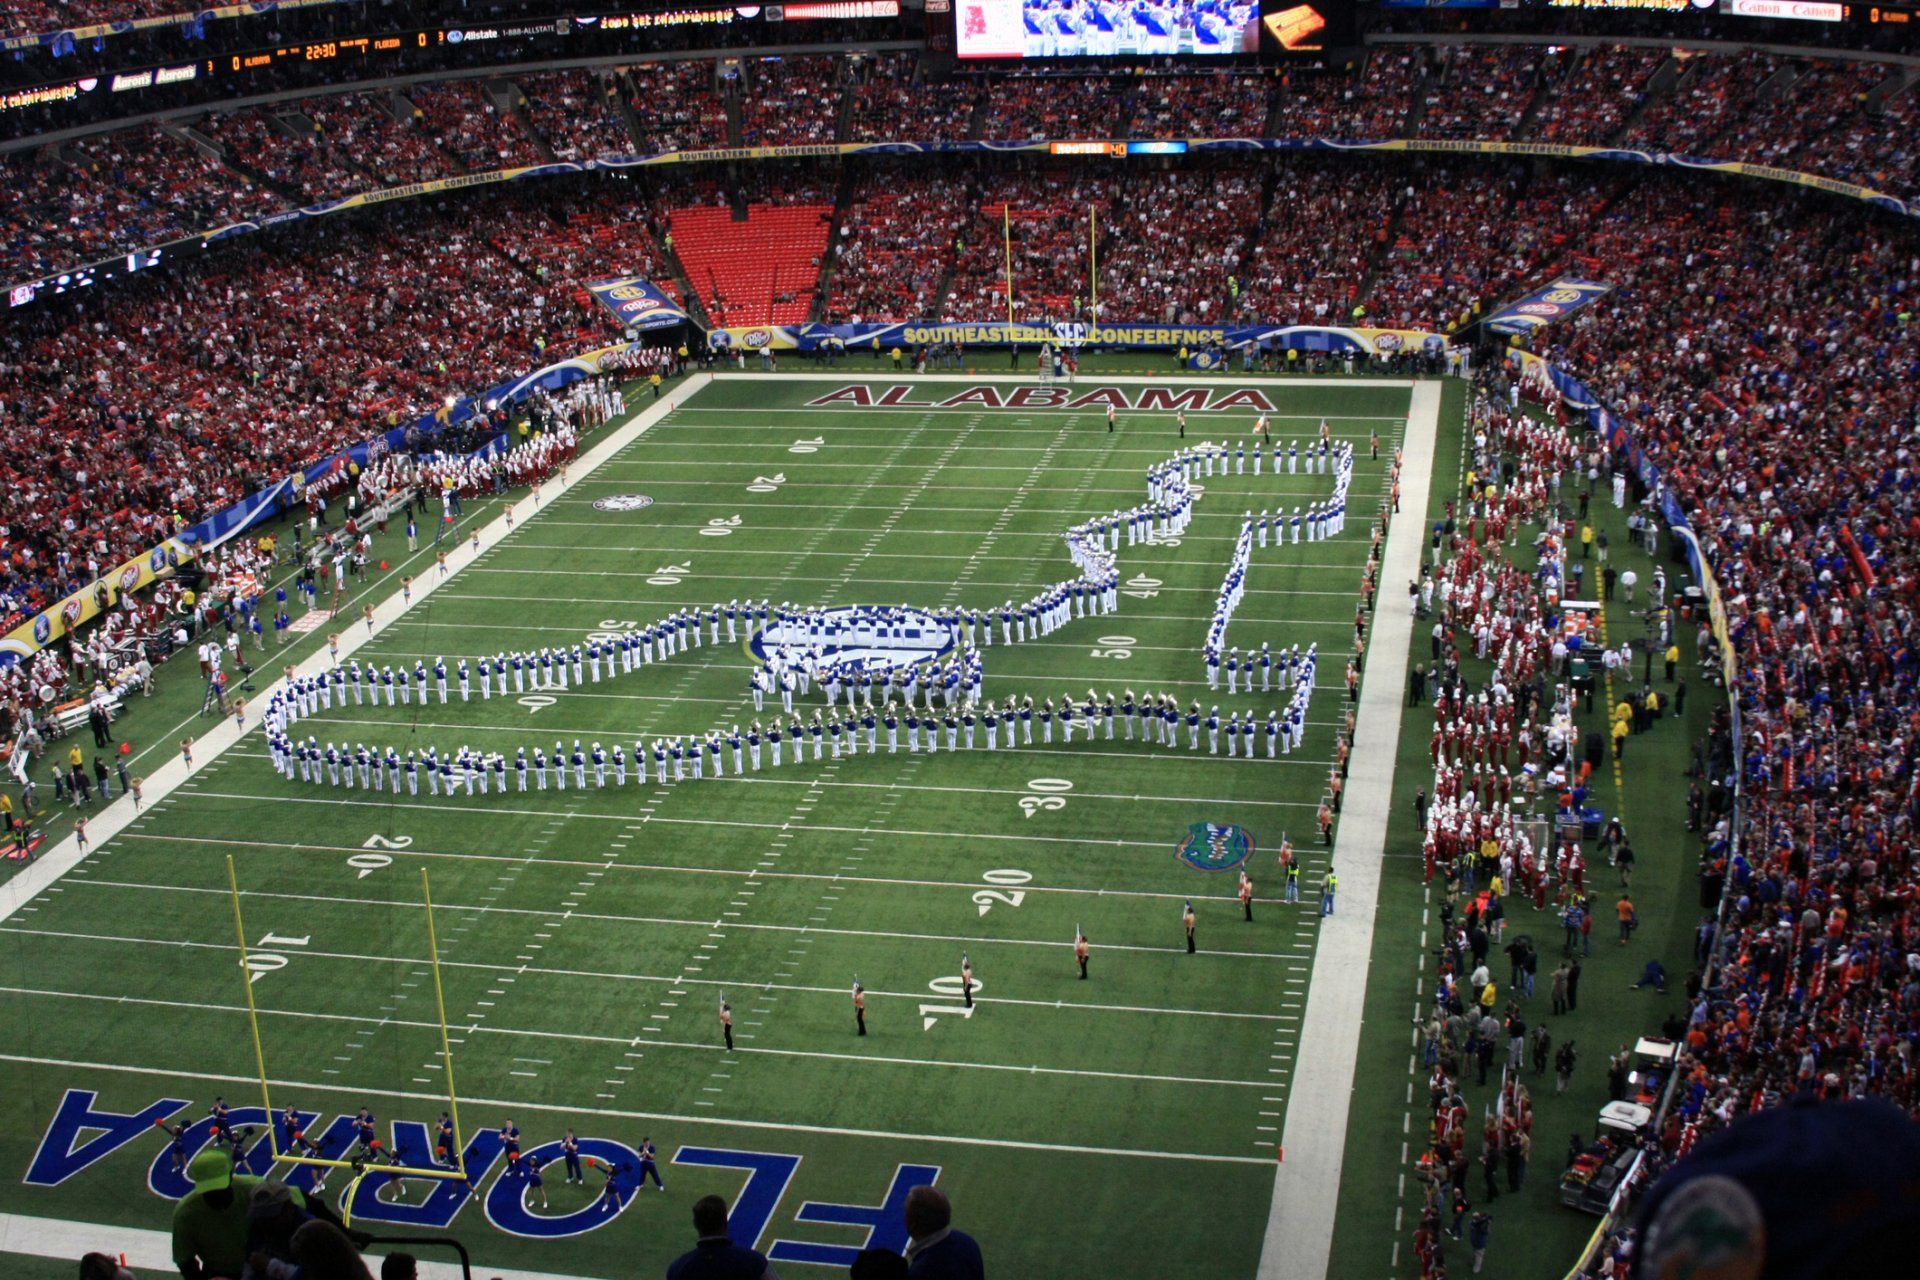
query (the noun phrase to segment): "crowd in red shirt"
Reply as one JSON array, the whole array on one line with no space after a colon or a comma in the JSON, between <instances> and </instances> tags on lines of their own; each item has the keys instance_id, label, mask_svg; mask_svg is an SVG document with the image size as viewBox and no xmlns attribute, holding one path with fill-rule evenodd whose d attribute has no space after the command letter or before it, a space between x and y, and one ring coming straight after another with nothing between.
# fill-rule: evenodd
<instances>
[{"instance_id":1,"label":"crowd in red shirt","mask_svg":"<svg viewBox=\"0 0 1920 1280\"><path fill-rule=\"evenodd\" d=\"M1646 87L1668 56L1659 51L1463 45L1379 47L1354 66L1273 76L1242 73L1097 75L995 74L930 86L913 54L763 59L727 81L705 60L527 74L502 113L477 80L406 86L396 91L328 96L201 119L183 126L216 146L219 160L154 124L0 160L0 270L25 279L290 207L389 186L547 161L737 145L814 144L839 141L1225 136L1482 139L1618 145L1779 164L1908 194L1920 186L1920 112L1912 89L1874 97L1897 73L1885 64L1791 59L1756 52L1691 54L1673 91L1649 96Z\"/></svg>"}]
</instances>

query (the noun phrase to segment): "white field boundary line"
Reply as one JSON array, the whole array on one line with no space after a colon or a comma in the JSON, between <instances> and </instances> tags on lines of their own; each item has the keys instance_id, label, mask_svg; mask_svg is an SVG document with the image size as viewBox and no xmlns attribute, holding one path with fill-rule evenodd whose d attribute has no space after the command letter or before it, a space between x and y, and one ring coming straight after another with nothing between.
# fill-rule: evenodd
<instances>
[{"instance_id":1,"label":"white field boundary line","mask_svg":"<svg viewBox=\"0 0 1920 1280\"><path fill-rule=\"evenodd\" d=\"M468 1096L472 1105L514 1112L532 1112L759 1131L858 1137L914 1143L937 1143L997 1149L1239 1165L1268 1165L1264 1158L1222 1154L1119 1148L777 1122L557 1104ZM0 1053L0 1062L215 1084L250 1085L259 1083L257 1076L239 1076ZM437 1103L444 1100L440 1094L270 1078L272 1087L314 1093Z\"/></svg>"},{"instance_id":2,"label":"white field boundary line","mask_svg":"<svg viewBox=\"0 0 1920 1280\"><path fill-rule=\"evenodd\" d=\"M1375 612L1353 746L1350 784L1333 855L1333 868L1341 877L1335 913L1323 921L1314 957L1291 1097L1314 1100L1311 1107L1289 1105L1258 1276L1260 1280L1324 1280L1328 1273L1389 817L1413 621L1391 590ZM1402 508L1387 537L1380 582L1397 583L1416 577L1425 543L1427 505L1442 395L1439 381L1421 381L1413 387L1403 445Z\"/></svg>"},{"instance_id":3,"label":"white field boundary line","mask_svg":"<svg viewBox=\"0 0 1920 1280\"><path fill-rule=\"evenodd\" d=\"M845 880L861 884L921 888L940 888L972 891L980 888L980 881L957 881L764 870L758 868L692 867L663 864L623 863L611 870L645 873L670 873L752 879ZM258 850L294 852L332 852L350 855L364 851L363 846L192 836L174 836L132 832L126 839L205 846L227 846ZM1022 887L1030 894L1055 894L1171 900L1237 902L1237 897L1228 893L1205 895L1194 893L1028 884ZM389 851L397 859L407 857L454 862L513 862L518 860L506 855L430 850L416 846ZM593 859L543 859L542 867L589 869L604 867L604 863ZM1300 856L1312 860L1316 849L1308 848ZM1257 898L1255 902L1280 904L1269 898ZM1232 954L1215 949L1207 954Z\"/></svg>"},{"instance_id":4,"label":"white field boundary line","mask_svg":"<svg viewBox=\"0 0 1920 1280\"><path fill-rule=\"evenodd\" d=\"M396 593L375 607L371 632L360 618L346 617L338 620L341 660L351 657L412 609L424 606L442 584L457 581L458 572L493 549L513 532L504 509L501 515L447 550L449 573L443 577L430 569L417 576L411 605ZM711 375L696 374L608 435L569 465L569 481L587 476L639 439L647 430L711 382ZM223 717L193 740L194 766L175 753L146 777L143 790L150 807L168 798L203 765L217 758L254 730L237 728L230 717ZM25 869L0 886L0 922L8 919L71 871L85 858L71 834ZM90 843L99 848L145 815L129 806L115 804L91 819ZM324 646L295 668L297 674L312 675L332 664ZM252 705L264 706L285 681L283 676L257 694ZM522 528L529 522L530 498L522 497L515 503L523 508Z\"/></svg>"},{"instance_id":5,"label":"white field boundary line","mask_svg":"<svg viewBox=\"0 0 1920 1280\"><path fill-rule=\"evenodd\" d=\"M97 1223L0 1213L0 1252L60 1260L71 1263L89 1251L100 1251L115 1257L124 1256L129 1267L156 1275L174 1275L170 1233ZM582 1277L499 1268L475 1263L481 1273L495 1280L588 1280ZM456 1264L420 1259L417 1271L422 1280L460 1280L462 1273ZM383 1254L364 1255L371 1268L378 1271Z\"/></svg>"},{"instance_id":6,"label":"white field boundary line","mask_svg":"<svg viewBox=\"0 0 1920 1280\"><path fill-rule=\"evenodd\" d=\"M729 1050L720 1044L653 1038L643 1035L630 1037L469 1024L452 1028L461 1034L453 1042L464 1044L467 1037L489 1034L541 1041L661 1049L678 1049L730 1059L741 1056L800 1058L879 1066L1005 1072L1031 1077L1052 1076L1117 1080L1135 1084L1162 1084L1271 1090L1272 1081L1180 1076L941 1059L929 1059L744 1046ZM261 1010L259 1015L311 1021L368 1023L364 1017L303 1011ZM160 1004L165 1002L116 997L49 992L47 998L125 1004ZM439 1023L424 1023L386 1016L377 1021L381 1027L436 1028ZM246 1013L245 1006L199 1005L202 1010L240 1015ZM7 988L15 994L34 994L24 989Z\"/></svg>"}]
</instances>

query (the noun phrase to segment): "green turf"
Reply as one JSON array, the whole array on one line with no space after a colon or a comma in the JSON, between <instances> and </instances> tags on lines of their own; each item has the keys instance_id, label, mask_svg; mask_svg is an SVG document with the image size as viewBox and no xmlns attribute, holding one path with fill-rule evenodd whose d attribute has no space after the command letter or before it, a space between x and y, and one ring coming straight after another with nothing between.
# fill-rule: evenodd
<instances>
[{"instance_id":1,"label":"green turf","mask_svg":"<svg viewBox=\"0 0 1920 1280\"><path fill-rule=\"evenodd\" d=\"M5 926L9 1085L0 1155L20 1170L67 1087L99 1089L101 1107L257 1095L225 886L225 856L236 858L250 943L288 960L253 984L275 1095L334 1115L369 1100L383 1116L430 1120L443 1093L418 873L431 871L465 1125L516 1118L532 1143L574 1128L613 1140L796 1153L803 1163L763 1238L858 1246L860 1230L796 1220L802 1200L877 1205L899 1162L930 1163L1001 1274L1042 1274L1065 1255L1112 1275L1160 1275L1168 1258L1206 1256L1210 1275L1251 1275L1257 1262L1315 932L1311 907L1278 904L1270 849L1311 827L1342 701L1338 685L1382 470L1364 457L1369 429L1397 439L1408 403L1405 387L1268 381L1281 437L1308 435L1321 418L1361 447L1345 535L1329 543L1258 554L1229 642L1323 645L1306 748L1281 762L1229 760L1104 741L996 752L866 755L699 783L432 801L287 783L273 773L257 736L220 759ZM379 637L372 652L396 663L574 640L682 606L756 595L807 603L993 604L1072 573L1059 533L1075 520L1141 500L1144 469L1177 447L1169 415L1127 415L1109 436L1101 412L805 409L829 385L784 378L716 383L589 478L520 505L517 533ZM1266 712L1285 696L1208 697L1196 653L1242 509L1322 495L1329 477L1215 477L1181 545L1123 549L1121 614L1078 621L1043 642L985 650L989 696L1153 689ZM500 698L417 708L338 708L303 730L375 744L502 747L699 731L749 719L743 647L723 643L541 705ZM739 1191L741 1173L666 1164L670 1195L649 1192L610 1226L555 1245L504 1235L470 1204L454 1228L486 1264L590 1275L657 1274L687 1240L685 1208L699 1193ZM0 1210L158 1228L168 1205L141 1187L159 1140L138 1142L56 1189L7 1184ZM1257 923L1242 923L1230 879L1193 872L1171 856L1188 823L1241 823L1259 840ZM974 1016L960 1018L954 979L965 948L983 984ZM869 987L872 1036L855 1038L846 988L856 975ZM714 1010L722 992L735 1007L741 1051L722 1052ZM1092 981L1076 982L1070 944L1077 925L1093 940ZM1199 912L1199 955L1185 955L1178 914L1189 896ZM656 500L642 511L600 512L593 500L636 492ZM553 1185L554 1212L580 1206L588 1193ZM1325 862L1303 839L1310 886ZM370 850L391 864L350 866Z\"/></svg>"},{"instance_id":2,"label":"green turf","mask_svg":"<svg viewBox=\"0 0 1920 1280\"><path fill-rule=\"evenodd\" d=\"M1522 1004L1530 1025L1545 1018L1556 1048L1571 1036L1581 1055L1568 1093L1555 1095L1553 1071L1523 1073L1535 1106L1533 1158L1520 1193L1509 1193L1503 1170L1498 1200L1484 1204L1476 1141L1469 1195L1495 1219L1484 1275L1499 1280L1556 1280L1568 1274L1599 1220L1561 1205L1558 1183L1571 1133L1592 1137L1596 1115L1606 1100L1606 1061L1616 1047L1657 1031L1667 1013L1681 1007L1697 921L1696 837L1684 829L1684 779L1692 743L1706 731L1715 696L1692 658L1692 632L1681 624L1690 690L1685 718L1666 717L1650 732L1630 738L1618 787L1611 763L1596 774L1596 805L1623 820L1638 857L1632 892L1643 924L1630 945L1619 946L1613 920L1620 879L1610 866L1589 866L1589 882L1598 897L1591 957L1584 957L1577 1012L1551 1018L1549 973L1559 962L1563 932L1551 916L1512 896L1508 900L1508 936L1530 932L1540 944L1541 961L1535 996ZM1427 1118L1427 1080L1413 1036L1415 1011L1431 1008L1434 964L1443 886L1423 887L1412 801L1416 787L1431 786L1430 709L1408 716L1402 735L1355 1090L1358 1099L1349 1128L1331 1275L1362 1277L1417 1276L1411 1241L1423 1202L1412 1164L1424 1147ZM1597 528L1607 529L1617 569L1636 568L1643 584L1636 604L1618 598L1605 609L1608 638L1616 644L1644 605L1654 562L1630 546L1624 517L1600 494L1590 508ZM1461 492L1462 387L1448 383L1428 514L1435 521ZM1672 979L1668 997L1627 989L1650 957L1662 959ZM1467 1071L1465 1094L1475 1112L1495 1098L1499 1056L1485 1088ZM1463 1244L1448 1244L1449 1270L1460 1275L1471 1257ZM1415 627L1413 661L1429 659L1428 636ZM1509 972L1497 949L1489 961L1504 992ZM1679 582L1685 570L1669 560L1668 579ZM1654 687L1670 691L1656 662ZM1485 665L1468 662L1469 675L1484 674ZM1597 580L1598 563L1588 562L1589 582Z\"/></svg>"}]
</instances>

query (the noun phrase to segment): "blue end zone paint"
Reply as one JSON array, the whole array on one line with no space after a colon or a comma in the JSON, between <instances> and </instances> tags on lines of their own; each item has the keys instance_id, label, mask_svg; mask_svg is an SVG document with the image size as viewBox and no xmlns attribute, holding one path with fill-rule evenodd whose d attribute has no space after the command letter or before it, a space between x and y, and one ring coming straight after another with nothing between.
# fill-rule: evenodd
<instances>
[{"instance_id":1,"label":"blue end zone paint","mask_svg":"<svg viewBox=\"0 0 1920 1280\"><path fill-rule=\"evenodd\" d=\"M749 1174L744 1189L733 1199L729 1219L729 1235L734 1244L747 1248L756 1247L801 1162L801 1156L725 1149L682 1147L673 1155L672 1164L747 1170Z\"/></svg>"},{"instance_id":2,"label":"blue end zone paint","mask_svg":"<svg viewBox=\"0 0 1920 1280\"><path fill-rule=\"evenodd\" d=\"M497 1179L485 1198L485 1214L489 1222L506 1233L526 1238L556 1238L580 1236L616 1219L630 1201L640 1160L638 1152L619 1142L596 1138L580 1138L580 1156L626 1170L614 1178L617 1207L606 1208L604 1194L586 1206L567 1214L549 1215L537 1211L526 1202L532 1181L525 1172L531 1159L539 1158L544 1169L564 1169L562 1141L553 1141L527 1151L511 1170Z\"/></svg>"},{"instance_id":3,"label":"blue end zone paint","mask_svg":"<svg viewBox=\"0 0 1920 1280\"><path fill-rule=\"evenodd\" d=\"M1176 851L1175 856L1190 867L1205 872L1229 871L1241 866L1251 859L1256 849L1251 833L1238 825L1197 822L1190 825L1186 836Z\"/></svg>"},{"instance_id":4,"label":"blue end zone paint","mask_svg":"<svg viewBox=\"0 0 1920 1280\"><path fill-rule=\"evenodd\" d=\"M154 1131L157 1122L163 1122L190 1105L190 1101L164 1097L136 1113L126 1114L95 1109L96 1094L93 1090L68 1089L32 1158L24 1180L29 1185L50 1187L58 1185L141 1136ZM96 1136L79 1141L85 1131L98 1131Z\"/></svg>"},{"instance_id":5,"label":"blue end zone paint","mask_svg":"<svg viewBox=\"0 0 1920 1280\"><path fill-rule=\"evenodd\" d=\"M236 1107L229 1110L228 1125L238 1133L252 1127L257 1135L245 1146L236 1172L265 1177L273 1168L273 1144L269 1139L270 1119L261 1107ZM183 1169L175 1169L170 1143L154 1160L148 1171L148 1187L157 1194L168 1199L181 1199L194 1189ZM183 1164L190 1164L194 1157L214 1143L214 1124L210 1116L187 1127L181 1138ZM298 1112L303 1131L318 1118L318 1113Z\"/></svg>"},{"instance_id":6,"label":"blue end zone paint","mask_svg":"<svg viewBox=\"0 0 1920 1280\"><path fill-rule=\"evenodd\" d=\"M898 1165L880 1206L852 1205L805 1201L795 1213L796 1221L864 1229L866 1235L859 1245L827 1245L777 1239L767 1256L774 1262L822 1265L842 1269L850 1268L862 1248L875 1248L903 1254L909 1241L904 1222L904 1207L908 1195L914 1187L934 1185L942 1166L905 1164Z\"/></svg>"}]
</instances>

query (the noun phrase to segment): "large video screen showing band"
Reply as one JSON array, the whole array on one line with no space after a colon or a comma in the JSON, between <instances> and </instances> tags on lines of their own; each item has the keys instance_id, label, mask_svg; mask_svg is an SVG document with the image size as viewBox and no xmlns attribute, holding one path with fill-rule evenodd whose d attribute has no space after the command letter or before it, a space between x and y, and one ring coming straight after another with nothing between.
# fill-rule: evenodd
<instances>
[{"instance_id":1,"label":"large video screen showing band","mask_svg":"<svg viewBox=\"0 0 1920 1280\"><path fill-rule=\"evenodd\" d=\"M955 53L961 59L1035 59L1094 56L1224 56L1258 51L1260 5L1254 0L955 0Z\"/></svg>"}]
</instances>

